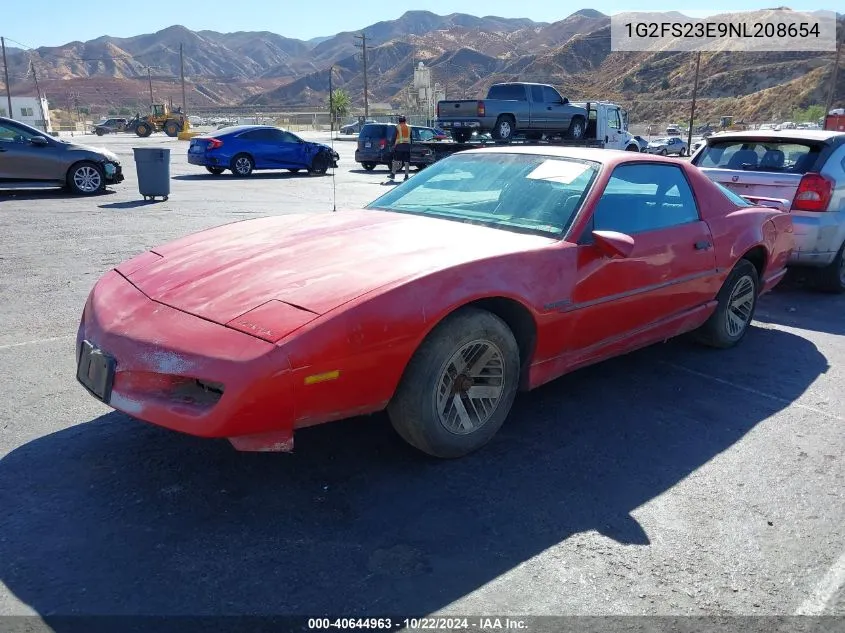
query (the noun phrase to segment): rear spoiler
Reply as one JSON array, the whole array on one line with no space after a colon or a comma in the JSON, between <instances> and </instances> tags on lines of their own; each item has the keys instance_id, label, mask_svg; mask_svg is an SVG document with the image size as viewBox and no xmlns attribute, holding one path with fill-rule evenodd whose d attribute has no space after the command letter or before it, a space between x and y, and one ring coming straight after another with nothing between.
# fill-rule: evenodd
<instances>
[{"instance_id":1,"label":"rear spoiler","mask_svg":"<svg viewBox=\"0 0 845 633\"><path fill-rule=\"evenodd\" d=\"M777 209L784 211L788 211L790 207L790 201L785 199L779 199L775 198L749 195L742 195L741 197L758 206L764 206Z\"/></svg>"}]
</instances>

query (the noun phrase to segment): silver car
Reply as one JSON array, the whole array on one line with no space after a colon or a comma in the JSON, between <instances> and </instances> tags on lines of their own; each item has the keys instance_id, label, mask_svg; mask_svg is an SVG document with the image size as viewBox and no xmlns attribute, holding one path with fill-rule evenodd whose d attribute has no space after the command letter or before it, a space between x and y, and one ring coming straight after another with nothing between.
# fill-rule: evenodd
<instances>
[{"instance_id":1,"label":"silver car","mask_svg":"<svg viewBox=\"0 0 845 633\"><path fill-rule=\"evenodd\" d=\"M845 133L819 130L758 130L752 131L724 133L710 137L690 161L711 179L751 201L789 210L794 221L796 247L789 264L814 269L817 285L823 290L839 293L845 292L845 156Z\"/></svg>"},{"instance_id":2,"label":"silver car","mask_svg":"<svg viewBox=\"0 0 845 633\"><path fill-rule=\"evenodd\" d=\"M116 155L107 151L56 139L35 128L11 119L0 117L0 189L25 189L66 187L76 194L89 195L101 192L107 185L121 183L124 178L121 165Z\"/></svg>"},{"instance_id":3,"label":"silver car","mask_svg":"<svg viewBox=\"0 0 845 633\"><path fill-rule=\"evenodd\" d=\"M670 137L666 138L657 139L649 143L645 150L646 153L663 155L663 156L670 155L686 156L688 153L688 147L686 142L680 137Z\"/></svg>"}]
</instances>

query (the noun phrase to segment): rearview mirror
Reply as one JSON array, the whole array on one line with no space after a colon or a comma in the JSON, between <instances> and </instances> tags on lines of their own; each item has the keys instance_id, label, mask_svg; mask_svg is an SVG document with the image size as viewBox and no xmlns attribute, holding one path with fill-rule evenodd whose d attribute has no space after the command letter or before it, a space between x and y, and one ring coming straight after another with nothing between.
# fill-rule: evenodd
<instances>
[{"instance_id":1,"label":"rearview mirror","mask_svg":"<svg viewBox=\"0 0 845 633\"><path fill-rule=\"evenodd\" d=\"M45 146L49 144L49 141L44 137L38 136L31 139L30 138L30 142L32 145L41 146Z\"/></svg>"},{"instance_id":2,"label":"rearview mirror","mask_svg":"<svg viewBox=\"0 0 845 633\"><path fill-rule=\"evenodd\" d=\"M591 235L597 248L608 257L617 257L626 258L630 256L633 251L635 244L633 237L623 233L612 231L593 231Z\"/></svg>"}]
</instances>

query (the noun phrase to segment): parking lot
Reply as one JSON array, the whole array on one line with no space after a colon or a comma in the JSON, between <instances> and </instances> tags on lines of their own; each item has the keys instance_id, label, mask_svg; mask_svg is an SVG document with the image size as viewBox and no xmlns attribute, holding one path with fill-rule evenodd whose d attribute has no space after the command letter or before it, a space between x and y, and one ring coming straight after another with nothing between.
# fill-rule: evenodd
<instances>
[{"instance_id":1,"label":"parking lot","mask_svg":"<svg viewBox=\"0 0 845 633\"><path fill-rule=\"evenodd\" d=\"M354 142L335 141L341 160L333 177L260 171L248 179L212 175L186 163L187 143L159 135L146 139L118 135L84 140L116 152L123 159L126 181L91 199L44 191L0 193L0 444L0 614L276 614L410 617L438 612L466 615L740 615L845 614L845 297L815 294L795 275L759 304L755 326L737 349L716 352L680 339L578 372L518 398L512 417L487 449L458 461L429 460L403 444L382 414L299 431L294 454L235 453L228 442L187 437L132 420L99 404L75 382L74 339L85 297L98 277L123 260L172 238L219 224L272 214L332 212L334 195L338 211L366 203L385 191L385 167L369 173L353 162ZM138 192L131 147L159 146L172 148L172 189L169 201L145 202ZM306 139L328 141L327 134L305 133Z\"/></svg>"}]
</instances>

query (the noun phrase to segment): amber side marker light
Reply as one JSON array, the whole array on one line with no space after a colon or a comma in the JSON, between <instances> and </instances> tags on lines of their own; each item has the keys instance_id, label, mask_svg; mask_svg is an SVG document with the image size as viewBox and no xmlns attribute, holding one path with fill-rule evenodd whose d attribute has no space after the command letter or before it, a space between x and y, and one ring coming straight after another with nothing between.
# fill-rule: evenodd
<instances>
[{"instance_id":1,"label":"amber side marker light","mask_svg":"<svg viewBox=\"0 0 845 633\"><path fill-rule=\"evenodd\" d=\"M340 374L340 370L333 370L335 371L326 372L309 376L304 379L305 385L309 385L323 382L337 379Z\"/></svg>"}]
</instances>

